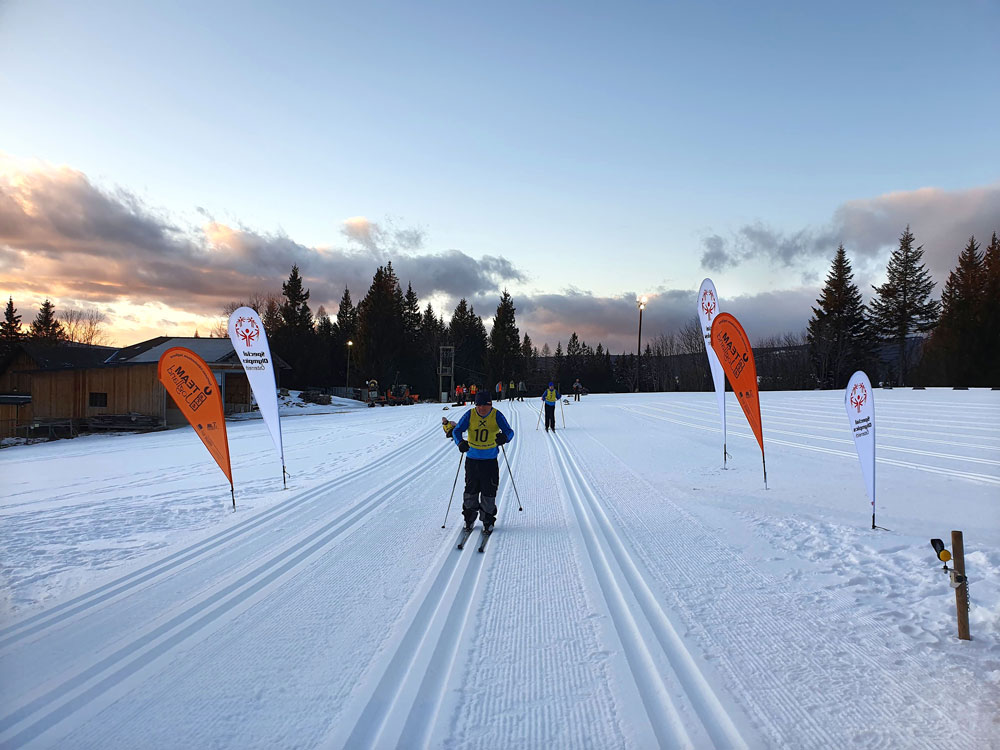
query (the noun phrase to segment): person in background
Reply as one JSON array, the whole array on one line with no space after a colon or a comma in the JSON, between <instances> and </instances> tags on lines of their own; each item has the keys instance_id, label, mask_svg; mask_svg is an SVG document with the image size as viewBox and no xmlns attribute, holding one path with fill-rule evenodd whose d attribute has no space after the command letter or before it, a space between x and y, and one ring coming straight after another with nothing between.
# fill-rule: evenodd
<instances>
[{"instance_id":1,"label":"person in background","mask_svg":"<svg viewBox=\"0 0 1000 750\"><path fill-rule=\"evenodd\" d=\"M502 379L498 381L495 387L495 394L494 401L502 401L503 397L503 383Z\"/></svg>"},{"instance_id":2,"label":"person in background","mask_svg":"<svg viewBox=\"0 0 1000 750\"><path fill-rule=\"evenodd\" d=\"M561 397L555 386L554 382L550 382L542 397L545 413L545 428L547 433L550 429L554 432L556 428L555 419L555 407Z\"/></svg>"},{"instance_id":3,"label":"person in background","mask_svg":"<svg viewBox=\"0 0 1000 750\"><path fill-rule=\"evenodd\" d=\"M522 379L518 384L518 400L522 402L524 401L524 395L526 392L526 388L525 384Z\"/></svg>"},{"instance_id":4,"label":"person in background","mask_svg":"<svg viewBox=\"0 0 1000 750\"><path fill-rule=\"evenodd\" d=\"M574 401L579 401L583 387L578 377L573 384Z\"/></svg>"},{"instance_id":5,"label":"person in background","mask_svg":"<svg viewBox=\"0 0 1000 750\"><path fill-rule=\"evenodd\" d=\"M512 379L509 383L508 392L508 400L512 402L515 400L516 392L515 388L515 384Z\"/></svg>"},{"instance_id":6,"label":"person in background","mask_svg":"<svg viewBox=\"0 0 1000 750\"><path fill-rule=\"evenodd\" d=\"M461 452L466 454L465 467L465 487L463 497L463 512L466 530L471 530L478 514L483 524L483 531L486 535L492 532L497 516L496 496L499 480L499 466L497 457L500 447L513 439L514 432L502 413L493 407L489 394L481 390L476 396L474 408L466 412L452 430L452 438ZM468 439L463 437L468 430Z\"/></svg>"},{"instance_id":7,"label":"person in background","mask_svg":"<svg viewBox=\"0 0 1000 750\"><path fill-rule=\"evenodd\" d=\"M476 383L472 383L467 392L469 396L469 400L474 402L476 394L478 389Z\"/></svg>"}]
</instances>

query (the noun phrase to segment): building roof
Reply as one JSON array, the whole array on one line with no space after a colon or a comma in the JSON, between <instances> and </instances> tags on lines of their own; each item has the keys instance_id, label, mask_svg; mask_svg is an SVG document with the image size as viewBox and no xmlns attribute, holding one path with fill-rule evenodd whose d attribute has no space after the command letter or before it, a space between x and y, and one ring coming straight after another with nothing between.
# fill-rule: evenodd
<instances>
[{"instance_id":1,"label":"building roof","mask_svg":"<svg viewBox=\"0 0 1000 750\"><path fill-rule=\"evenodd\" d=\"M99 366L118 350L114 347L98 346L67 342L56 344L45 344L29 340L21 342L18 346L37 364L39 369L47 370L56 369L67 369Z\"/></svg>"},{"instance_id":2,"label":"building roof","mask_svg":"<svg viewBox=\"0 0 1000 750\"><path fill-rule=\"evenodd\" d=\"M107 364L132 363L155 363L166 350L178 346L182 346L193 351L208 363L223 363L238 362L231 340L227 338L175 337L161 336L119 350L107 360Z\"/></svg>"}]
</instances>

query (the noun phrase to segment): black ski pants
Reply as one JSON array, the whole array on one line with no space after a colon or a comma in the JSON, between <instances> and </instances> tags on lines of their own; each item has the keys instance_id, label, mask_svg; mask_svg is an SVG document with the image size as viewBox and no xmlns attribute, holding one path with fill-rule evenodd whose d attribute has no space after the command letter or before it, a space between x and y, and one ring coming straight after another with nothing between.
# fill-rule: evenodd
<instances>
[{"instance_id":1,"label":"black ski pants","mask_svg":"<svg viewBox=\"0 0 1000 750\"><path fill-rule=\"evenodd\" d=\"M499 480L499 466L497 458L475 459L467 457L465 461L465 486L463 498L463 516L468 525L473 524L478 514L484 526L491 526L495 523L497 514L496 497Z\"/></svg>"},{"instance_id":2,"label":"black ski pants","mask_svg":"<svg viewBox=\"0 0 1000 750\"><path fill-rule=\"evenodd\" d=\"M550 427L553 431L556 429L555 412L556 407L555 404L551 404L545 403L544 407L545 413L545 427L547 431Z\"/></svg>"}]
</instances>

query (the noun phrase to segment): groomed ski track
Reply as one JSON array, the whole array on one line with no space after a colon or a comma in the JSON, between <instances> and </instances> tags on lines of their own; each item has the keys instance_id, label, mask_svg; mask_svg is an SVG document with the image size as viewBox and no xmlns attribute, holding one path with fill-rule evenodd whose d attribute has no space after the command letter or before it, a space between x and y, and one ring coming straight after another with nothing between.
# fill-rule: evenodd
<instances>
[{"instance_id":1,"label":"groomed ski track","mask_svg":"<svg viewBox=\"0 0 1000 750\"><path fill-rule=\"evenodd\" d=\"M789 592L694 512L701 491L693 484L643 475L619 456L637 452L650 461L670 461L670 440L699 440L715 448L715 404L609 404L590 398L584 408L559 406L557 433L536 429L537 400L499 404L518 435L507 450L524 513L518 504L501 454L498 527L484 554L477 553L479 531L458 551L462 475L445 530L439 528L460 455L440 434L440 409L422 405L377 418L400 423L362 466L283 494L279 502L135 568L107 583L0 629L0 747L167 747L492 748L661 747L725 748L887 746L905 725L913 729L908 747L982 747L983 726L959 728L953 677L924 675L918 650L886 657L876 640L901 625L890 610L884 620L857 613L850 598L836 591ZM898 451L941 460L938 464L913 464L960 482L997 483L996 475L963 469L967 463L991 466L995 432L971 440L964 455L920 448L920 424L909 437L901 427ZM823 430L796 435L793 427L772 443L810 456ZM621 426L602 434L588 427L588 409L620 413ZM824 683L825 705L802 702L797 682ZM760 475L741 444L742 462L724 479ZM751 442L730 407L730 444ZM636 433L646 427L678 433L652 442ZM780 545L780 532L761 523L760 535ZM853 458L850 444L821 450ZM822 637L847 630L859 633L850 640ZM838 649L831 658L813 658L826 649ZM802 418L789 409L789 427Z\"/></svg>"}]
</instances>

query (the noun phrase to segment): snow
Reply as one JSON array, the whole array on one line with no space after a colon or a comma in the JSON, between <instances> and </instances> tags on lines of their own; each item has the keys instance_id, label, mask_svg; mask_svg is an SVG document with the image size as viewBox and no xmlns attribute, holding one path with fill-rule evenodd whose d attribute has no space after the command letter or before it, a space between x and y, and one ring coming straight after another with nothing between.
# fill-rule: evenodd
<instances>
[{"instance_id":1,"label":"snow","mask_svg":"<svg viewBox=\"0 0 1000 750\"><path fill-rule=\"evenodd\" d=\"M769 488L764 487L759 449L731 393L727 402L729 461L722 468L722 437L713 393L590 395L561 406L555 435L536 428L539 401L499 404L518 435L506 449L523 513L502 463L498 527L484 554L456 549L462 486L441 529L460 456L439 428L442 414L456 420L464 410L432 404L372 409L338 398L329 406L303 405L292 395L281 405L289 489L263 422L248 415L228 423L238 508L232 513L228 484L190 428L138 435L99 435L0 450L0 747L145 748L187 747L301 748L852 747L1000 748L1000 391L876 390L878 526L875 531L840 392L761 393ZM951 548L951 529L963 530L971 597L971 642L956 638L955 598L928 541L939 536Z\"/></svg>"}]
</instances>

